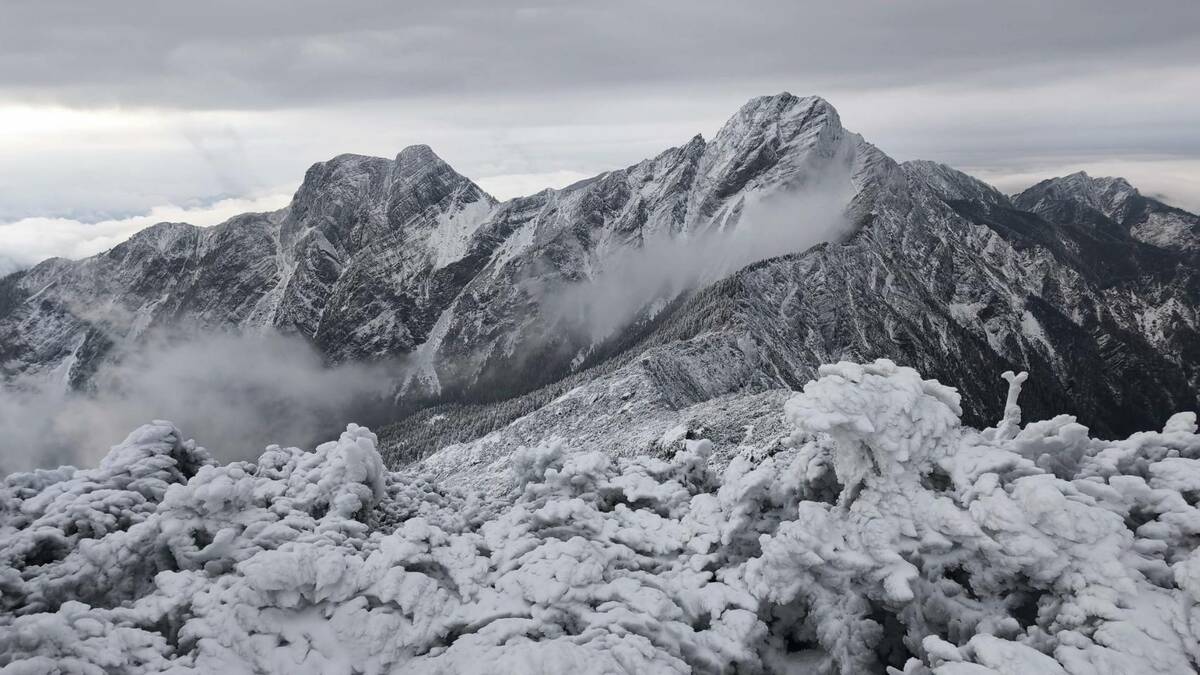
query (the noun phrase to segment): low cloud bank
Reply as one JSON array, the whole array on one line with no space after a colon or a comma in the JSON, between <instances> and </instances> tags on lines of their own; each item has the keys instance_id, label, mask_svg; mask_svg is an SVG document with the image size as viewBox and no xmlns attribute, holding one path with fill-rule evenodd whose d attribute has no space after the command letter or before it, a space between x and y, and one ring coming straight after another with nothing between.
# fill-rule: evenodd
<instances>
[{"instance_id":1,"label":"low cloud bank","mask_svg":"<svg viewBox=\"0 0 1200 675\"><path fill-rule=\"evenodd\" d=\"M25 380L0 389L0 475L19 470L65 464L92 466L133 428L155 419L169 419L224 461L256 458L268 444L309 446L334 437L350 420L375 425L387 415L386 395L400 363L356 364L327 367L318 352L302 339L275 334L202 333L189 335L175 331L157 335L116 361L102 365L94 379L93 393L65 392L61 377Z\"/></svg>"},{"instance_id":2,"label":"low cloud bank","mask_svg":"<svg viewBox=\"0 0 1200 675\"><path fill-rule=\"evenodd\" d=\"M160 222L186 222L200 226L216 225L240 213L273 211L285 206L291 195L278 190L262 195L225 199L200 207L187 207L175 205L158 206L141 215L90 223L67 218L31 217L0 225L0 276L52 257L82 258L110 249L139 231Z\"/></svg>"},{"instance_id":3,"label":"low cloud bank","mask_svg":"<svg viewBox=\"0 0 1200 675\"><path fill-rule=\"evenodd\" d=\"M626 326L645 310L669 301L685 291L710 284L758 261L806 250L820 243L836 241L847 235L851 228L844 211L852 195L847 175L843 180L829 180L800 191L748 200L736 225L721 231L692 233L690 237L660 236L647 240L641 247L625 249L605 260L602 267L589 279L555 291L546 298L550 317L582 328L593 341L603 340Z\"/></svg>"}]
</instances>

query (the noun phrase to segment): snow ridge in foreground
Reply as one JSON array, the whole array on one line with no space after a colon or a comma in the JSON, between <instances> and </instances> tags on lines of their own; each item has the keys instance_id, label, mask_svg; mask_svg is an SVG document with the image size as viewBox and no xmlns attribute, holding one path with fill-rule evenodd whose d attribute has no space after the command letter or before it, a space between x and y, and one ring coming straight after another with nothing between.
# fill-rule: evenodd
<instances>
[{"instance_id":1,"label":"snow ridge in foreground","mask_svg":"<svg viewBox=\"0 0 1200 675\"><path fill-rule=\"evenodd\" d=\"M558 445L518 450L512 462L512 492L504 499L453 491L418 476L385 472L371 432L355 425L313 452L270 446L257 462L220 465L166 421L143 426L112 450L96 470L65 468L9 476L0 487L0 672L453 673L893 672L906 674L1191 672L1200 662L1200 442L1194 413L1175 414L1161 432L1143 432L1121 441L1094 440L1070 415L1022 426L1017 398L1025 375L1011 375L1006 417L994 428L979 431L961 426L958 393L882 359L873 364L831 364L787 403L784 415L795 430L781 452L745 446L720 474L709 464L710 442L688 440L674 457L623 459Z\"/></svg>"}]
</instances>

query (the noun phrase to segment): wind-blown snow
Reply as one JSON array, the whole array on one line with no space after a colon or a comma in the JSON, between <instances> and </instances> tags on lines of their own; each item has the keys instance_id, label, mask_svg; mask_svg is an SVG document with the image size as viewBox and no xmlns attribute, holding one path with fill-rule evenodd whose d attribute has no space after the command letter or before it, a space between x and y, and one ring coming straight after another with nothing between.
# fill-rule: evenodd
<instances>
[{"instance_id":1,"label":"wind-blown snow","mask_svg":"<svg viewBox=\"0 0 1200 675\"><path fill-rule=\"evenodd\" d=\"M1200 442L1194 413L1175 414L1162 429L1115 442L1094 439L1068 415L1022 426L1017 398L1025 376L1006 374L1010 387L1004 420L981 432L961 425L958 393L909 369L882 361L829 365L784 407L791 432L782 446L740 447L722 468L707 440L684 440L675 456L623 458L559 444L516 450L503 496L449 490L419 475L385 472L371 432L355 425L312 452L272 446L255 462L218 463L166 421L140 427L92 470L65 468L9 476L0 488L0 672L497 673L882 672L918 674L1191 672L1200 662Z\"/></svg>"}]
</instances>

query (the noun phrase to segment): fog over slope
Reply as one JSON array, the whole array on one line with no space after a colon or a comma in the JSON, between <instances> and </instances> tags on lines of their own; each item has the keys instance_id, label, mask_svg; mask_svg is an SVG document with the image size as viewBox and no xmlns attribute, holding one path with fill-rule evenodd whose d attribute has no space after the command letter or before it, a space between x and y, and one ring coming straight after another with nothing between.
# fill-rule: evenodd
<instances>
[{"instance_id":1,"label":"fog over slope","mask_svg":"<svg viewBox=\"0 0 1200 675\"><path fill-rule=\"evenodd\" d=\"M845 214L854 191L847 171L836 171L819 176L792 191L751 197L743 207L736 225L727 229L699 233L683 240L669 236L652 234L637 247L623 248L605 259L583 280L546 293L552 323L582 324L593 344L609 339L649 307L661 307L686 292L711 284L755 262L808 249L820 243L839 241L854 229Z\"/></svg>"},{"instance_id":2,"label":"fog over slope","mask_svg":"<svg viewBox=\"0 0 1200 675\"><path fill-rule=\"evenodd\" d=\"M161 332L141 344L138 350L101 365L88 391L73 391L64 387L61 379L18 381L0 390L0 473L61 465L95 466L111 444L116 444L133 428L150 418L168 418L189 429L204 430L221 461L253 459L270 443L313 445L353 419L368 423L386 421L387 393L401 370L399 362L329 366L312 346L298 336L181 331Z\"/></svg>"}]
</instances>

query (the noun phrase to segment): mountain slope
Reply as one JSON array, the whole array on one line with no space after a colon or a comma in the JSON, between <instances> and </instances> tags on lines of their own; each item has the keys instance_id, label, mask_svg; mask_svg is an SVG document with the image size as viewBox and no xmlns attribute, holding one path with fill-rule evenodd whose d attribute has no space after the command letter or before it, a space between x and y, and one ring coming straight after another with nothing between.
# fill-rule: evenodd
<instances>
[{"instance_id":1,"label":"mountain slope","mask_svg":"<svg viewBox=\"0 0 1200 675\"><path fill-rule=\"evenodd\" d=\"M858 228L846 241L754 264L674 305L616 369L573 379L573 387L478 440L451 445L423 462L428 469L477 484L506 469L510 449L554 438L614 452L646 451L688 419L705 419L708 437L766 442L778 426L768 404L771 392L803 385L821 362L886 358L915 365L940 380L956 383L970 421L1001 415L1003 402L980 374L1019 367L1035 374L1037 385L1027 390L1027 408L1048 416L1060 411L1074 414L1105 436L1161 424L1165 411L1197 407L1200 277L1194 258L1125 238L1119 242L1079 225L1060 226L1012 207L1007 197L948 167L936 167L937 180L930 181L930 165L898 165L879 153L857 176L863 186L848 206ZM441 445L409 441L430 434L384 434L400 461ZM453 418L440 423L452 430Z\"/></svg>"},{"instance_id":2,"label":"mountain slope","mask_svg":"<svg viewBox=\"0 0 1200 675\"><path fill-rule=\"evenodd\" d=\"M1165 411L1196 407L1200 380L1196 216L1143 196L1124 181L1075 175L1043 182L1012 198L961 172L932 162L899 163L842 126L836 110L824 99L783 94L752 99L710 141L698 136L645 161L563 188L499 203L423 146L408 147L393 160L346 155L312 166L289 207L274 213L242 215L212 229L160 223L106 253L81 261L51 260L0 281L0 375L9 382L32 377L85 389L98 365L133 348L153 329L181 324L205 329L280 330L308 338L330 362L405 357L411 368L397 387L401 415L416 414L382 433L391 462L406 462L450 444L431 464L461 468L504 459L499 455L565 427L580 441L640 450L672 435L690 416L717 420L726 438L775 428L771 404L781 389L802 385L822 362L892 358L960 389L967 421L978 424L998 416L1002 403L987 383L996 372L1019 367L1035 374L1027 406L1040 416L1067 410L1104 435L1158 426Z\"/></svg>"}]
</instances>

